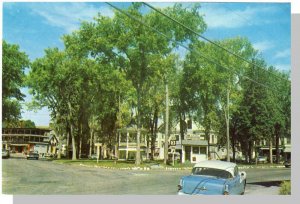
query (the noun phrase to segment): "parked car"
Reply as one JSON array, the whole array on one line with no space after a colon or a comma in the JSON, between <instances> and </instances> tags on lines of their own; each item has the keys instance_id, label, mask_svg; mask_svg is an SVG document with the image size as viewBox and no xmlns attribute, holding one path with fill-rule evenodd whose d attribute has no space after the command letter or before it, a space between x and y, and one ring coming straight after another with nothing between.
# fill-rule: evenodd
<instances>
[{"instance_id":1,"label":"parked car","mask_svg":"<svg viewBox=\"0 0 300 204\"><path fill-rule=\"evenodd\" d=\"M257 158L257 162L260 163L267 163L268 160L266 156L258 156Z\"/></svg>"},{"instance_id":2,"label":"parked car","mask_svg":"<svg viewBox=\"0 0 300 204\"><path fill-rule=\"evenodd\" d=\"M191 175L182 177L178 186L178 195L197 195L201 194L206 195L229 195L244 194L246 185L246 172L239 172L237 165L235 163L222 161L212 160L200 162L193 167Z\"/></svg>"},{"instance_id":3,"label":"parked car","mask_svg":"<svg viewBox=\"0 0 300 204\"><path fill-rule=\"evenodd\" d=\"M30 159L34 159L38 160L39 158L39 154L36 152L30 151L27 155L26 157L28 161Z\"/></svg>"},{"instance_id":4,"label":"parked car","mask_svg":"<svg viewBox=\"0 0 300 204\"><path fill-rule=\"evenodd\" d=\"M284 166L287 168L290 168L291 166L291 159L289 159L284 162Z\"/></svg>"},{"instance_id":5,"label":"parked car","mask_svg":"<svg viewBox=\"0 0 300 204\"><path fill-rule=\"evenodd\" d=\"M97 159L97 154L91 154L91 156L88 156L88 158L94 160L92 159Z\"/></svg>"},{"instance_id":6,"label":"parked car","mask_svg":"<svg viewBox=\"0 0 300 204\"><path fill-rule=\"evenodd\" d=\"M10 156L9 150L3 149L2 150L2 158L9 158Z\"/></svg>"}]
</instances>

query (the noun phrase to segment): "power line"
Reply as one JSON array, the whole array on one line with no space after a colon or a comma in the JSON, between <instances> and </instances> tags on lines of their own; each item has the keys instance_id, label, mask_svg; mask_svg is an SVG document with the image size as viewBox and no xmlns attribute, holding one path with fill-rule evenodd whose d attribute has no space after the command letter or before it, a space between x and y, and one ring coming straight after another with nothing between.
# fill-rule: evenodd
<instances>
[{"instance_id":1,"label":"power line","mask_svg":"<svg viewBox=\"0 0 300 204\"><path fill-rule=\"evenodd\" d=\"M193 30L182 23L164 13L158 9L145 2L142 3L144 4L155 11L169 19L174 22L180 25L192 33L203 39L208 42L221 49L238 58L254 66L258 67L264 71L271 73L273 75L278 78L282 80L289 81L286 79L273 74L274 73L270 72L262 67L252 62L237 54L236 54L230 50L207 38Z\"/></svg>"},{"instance_id":2,"label":"power line","mask_svg":"<svg viewBox=\"0 0 300 204\"><path fill-rule=\"evenodd\" d=\"M273 88L261 83L254 80L249 77L241 75L240 75L236 72L235 72L231 69L220 64L207 57L198 51L196 50L194 50L170 38L163 33L156 29L146 24L142 21L131 15L119 8L115 6L110 3L106 2L109 5L121 13L125 15L129 18L152 30L163 36L167 39L184 48L190 51L194 51L202 57L211 63L228 70L233 73L240 77L242 77L252 82L269 89L273 89L274 90Z\"/></svg>"}]
</instances>

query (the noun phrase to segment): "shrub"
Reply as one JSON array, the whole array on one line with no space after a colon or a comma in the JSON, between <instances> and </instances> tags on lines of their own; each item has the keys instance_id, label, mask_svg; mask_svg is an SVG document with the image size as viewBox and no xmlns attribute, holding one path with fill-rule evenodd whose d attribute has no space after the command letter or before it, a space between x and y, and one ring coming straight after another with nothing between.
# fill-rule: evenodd
<instances>
[{"instance_id":1,"label":"shrub","mask_svg":"<svg viewBox=\"0 0 300 204\"><path fill-rule=\"evenodd\" d=\"M280 195L291 195L291 182L289 181L285 181L281 183L280 188Z\"/></svg>"}]
</instances>

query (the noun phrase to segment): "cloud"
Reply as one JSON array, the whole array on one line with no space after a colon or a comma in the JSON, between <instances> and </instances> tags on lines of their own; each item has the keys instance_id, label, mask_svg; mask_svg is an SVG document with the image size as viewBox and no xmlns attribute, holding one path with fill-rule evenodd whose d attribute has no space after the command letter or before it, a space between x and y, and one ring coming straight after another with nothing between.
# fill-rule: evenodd
<instances>
[{"instance_id":1,"label":"cloud","mask_svg":"<svg viewBox=\"0 0 300 204\"><path fill-rule=\"evenodd\" d=\"M275 54L274 58L285 58L290 56L290 49L286 49L282 51L279 51Z\"/></svg>"},{"instance_id":2,"label":"cloud","mask_svg":"<svg viewBox=\"0 0 300 204\"><path fill-rule=\"evenodd\" d=\"M114 12L107 7L101 6L97 8L92 5L87 3L80 2L78 3L36 3L32 4L31 9L33 13L42 17L49 25L62 28L67 32L73 31L79 27L81 21L90 21L99 13L105 16L112 16Z\"/></svg>"},{"instance_id":3,"label":"cloud","mask_svg":"<svg viewBox=\"0 0 300 204\"><path fill-rule=\"evenodd\" d=\"M203 4L201 11L205 14L204 18L209 28L239 28L243 27L256 25L267 24L272 23L272 20L267 20L265 14L271 14L277 12L277 8L269 6L263 7L256 8L258 7L251 7L247 6L246 8L240 9L236 9L234 10L230 8L225 3L218 6L211 4Z\"/></svg>"},{"instance_id":4,"label":"cloud","mask_svg":"<svg viewBox=\"0 0 300 204\"><path fill-rule=\"evenodd\" d=\"M263 41L259 42L253 43L253 47L257 50L261 52L263 52L270 49L274 47L274 43L273 43L269 41Z\"/></svg>"}]
</instances>

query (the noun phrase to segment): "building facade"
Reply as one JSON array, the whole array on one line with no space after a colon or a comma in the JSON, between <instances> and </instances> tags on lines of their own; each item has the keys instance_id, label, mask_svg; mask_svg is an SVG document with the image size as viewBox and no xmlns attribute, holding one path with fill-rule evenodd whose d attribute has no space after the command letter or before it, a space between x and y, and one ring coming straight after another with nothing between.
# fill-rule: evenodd
<instances>
[{"instance_id":1,"label":"building facade","mask_svg":"<svg viewBox=\"0 0 300 204\"><path fill-rule=\"evenodd\" d=\"M43 154L50 153L55 154L57 149L58 141L55 136L56 135L50 134L51 130L50 129L34 128L2 128L2 148L10 150L13 153L24 153L24 154L30 151L35 151L39 153L39 154Z\"/></svg>"}]
</instances>

